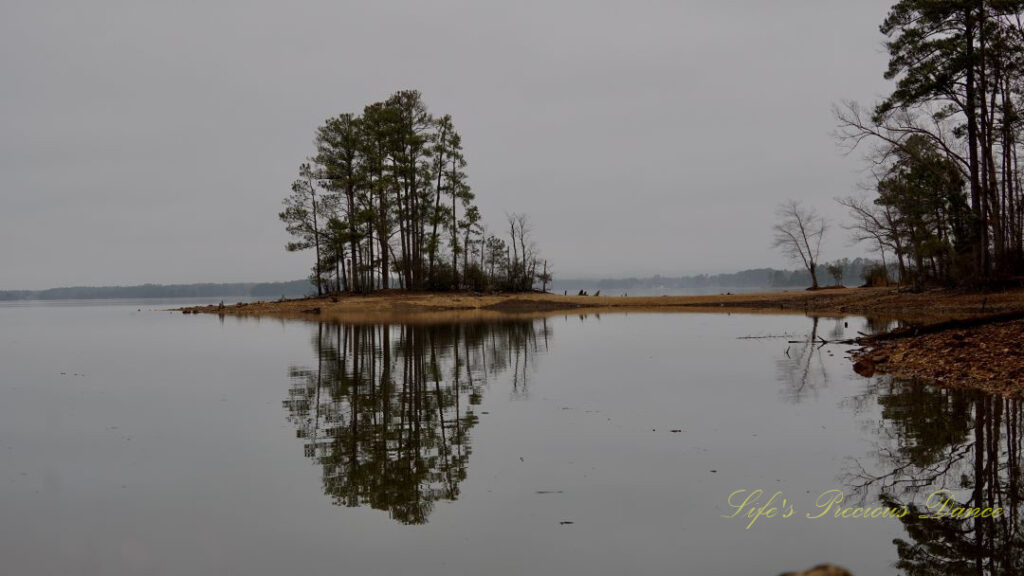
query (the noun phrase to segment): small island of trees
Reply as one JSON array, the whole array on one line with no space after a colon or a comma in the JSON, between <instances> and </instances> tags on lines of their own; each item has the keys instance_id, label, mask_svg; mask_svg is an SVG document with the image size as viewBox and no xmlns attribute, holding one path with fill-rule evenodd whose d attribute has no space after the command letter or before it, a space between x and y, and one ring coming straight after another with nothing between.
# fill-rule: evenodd
<instances>
[{"instance_id":1,"label":"small island of trees","mask_svg":"<svg viewBox=\"0 0 1024 576\"><path fill-rule=\"evenodd\" d=\"M405 90L365 107L361 115L346 113L327 119L314 133L315 154L302 164L279 216L295 239L287 244L288 251L313 250L314 256L311 279L319 295L335 292L365 292L395 288L406 290L476 290L529 291L538 283L544 291L553 278L548 264L538 256L527 215L515 213L506 216L507 237L487 233L468 181L462 141L450 115L436 116L430 113L417 90Z\"/></svg>"}]
</instances>

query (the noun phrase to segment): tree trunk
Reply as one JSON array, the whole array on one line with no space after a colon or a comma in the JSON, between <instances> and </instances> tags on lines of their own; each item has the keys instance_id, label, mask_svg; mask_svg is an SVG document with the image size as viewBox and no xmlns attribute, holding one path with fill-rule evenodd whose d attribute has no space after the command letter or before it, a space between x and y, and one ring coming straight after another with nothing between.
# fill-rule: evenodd
<instances>
[{"instance_id":1,"label":"tree trunk","mask_svg":"<svg viewBox=\"0 0 1024 576\"><path fill-rule=\"evenodd\" d=\"M316 193L312 179L307 179L310 189L313 220L313 230L315 249L315 256L316 260L314 270L316 287L318 297L323 295L321 280L322 276L321 271L320 236L319 232Z\"/></svg>"},{"instance_id":2,"label":"tree trunk","mask_svg":"<svg viewBox=\"0 0 1024 576\"><path fill-rule=\"evenodd\" d=\"M453 187L452 192L452 219L451 223L452 257L453 290L458 290L459 286L457 263L457 232L456 191Z\"/></svg>"},{"instance_id":3,"label":"tree trunk","mask_svg":"<svg viewBox=\"0 0 1024 576\"><path fill-rule=\"evenodd\" d=\"M978 144L978 130L976 114L975 55L974 41L975 29L974 5L965 9L965 52L967 61L965 106L966 110L969 159L969 172L972 212L974 216L973 250L978 274L988 277L987 239L987 231L982 210L982 195L979 171Z\"/></svg>"}]
</instances>

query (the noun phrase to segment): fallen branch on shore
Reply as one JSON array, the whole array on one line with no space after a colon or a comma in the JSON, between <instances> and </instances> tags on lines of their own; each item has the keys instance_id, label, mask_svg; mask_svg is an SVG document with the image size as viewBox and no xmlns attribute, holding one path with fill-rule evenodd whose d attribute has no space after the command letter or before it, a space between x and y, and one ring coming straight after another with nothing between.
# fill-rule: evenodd
<instances>
[{"instance_id":1,"label":"fallen branch on shore","mask_svg":"<svg viewBox=\"0 0 1024 576\"><path fill-rule=\"evenodd\" d=\"M819 336L812 339L798 340L791 340L786 342L790 344L806 344L808 343L821 342L819 347L832 344L844 344L848 345L853 344L861 344L861 338L853 339L845 339L827 340Z\"/></svg>"},{"instance_id":2,"label":"fallen branch on shore","mask_svg":"<svg viewBox=\"0 0 1024 576\"><path fill-rule=\"evenodd\" d=\"M970 387L1017 397L1024 395L1024 357L1018 353L1022 348L1022 323L1024 311L1011 311L914 326L907 326L876 335L862 335L857 341L859 348L850 354L855 372L867 377L882 372L901 378L918 379L949 387Z\"/></svg>"},{"instance_id":3,"label":"fallen branch on shore","mask_svg":"<svg viewBox=\"0 0 1024 576\"><path fill-rule=\"evenodd\" d=\"M1024 310L986 315L963 319L956 319L926 324L918 324L900 327L889 331L877 334L865 334L858 331L859 337L851 339L845 339L827 340L819 336L815 339L823 345L830 344L838 344L866 346L873 343L914 337L947 331L973 328L981 326L1024 319ZM789 344L798 344L807 343L807 340L789 340Z\"/></svg>"},{"instance_id":4,"label":"fallen branch on shore","mask_svg":"<svg viewBox=\"0 0 1024 576\"><path fill-rule=\"evenodd\" d=\"M865 344L875 342L906 338L952 330L971 328L991 324L1024 319L1024 311L1013 311L979 316L963 319L958 319L920 325L914 325L896 328L887 332L874 335L864 335L856 339L857 343Z\"/></svg>"}]
</instances>

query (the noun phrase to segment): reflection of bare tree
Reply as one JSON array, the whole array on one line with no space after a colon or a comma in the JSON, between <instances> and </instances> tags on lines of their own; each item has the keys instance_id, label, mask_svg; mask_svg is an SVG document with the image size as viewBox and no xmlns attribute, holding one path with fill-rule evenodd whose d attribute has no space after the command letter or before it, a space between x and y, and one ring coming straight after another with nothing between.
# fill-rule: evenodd
<instances>
[{"instance_id":1,"label":"reflection of bare tree","mask_svg":"<svg viewBox=\"0 0 1024 576\"><path fill-rule=\"evenodd\" d=\"M829 340L842 340L845 336L845 331L847 323L844 317L833 318L833 326L829 333Z\"/></svg>"},{"instance_id":2,"label":"reflection of bare tree","mask_svg":"<svg viewBox=\"0 0 1024 576\"><path fill-rule=\"evenodd\" d=\"M299 437L305 439L305 454L323 468L324 491L340 506L369 506L389 512L398 521L409 524L425 523L436 500L456 500L461 482L465 477L469 453L468 432L477 422L476 409L489 378L513 370L513 391L526 391L529 355L539 350L538 332L532 320L488 324L414 325L318 325L312 341L318 357L315 368L292 367L289 372L292 382L285 405ZM540 331L545 347L550 334L545 321Z\"/></svg>"},{"instance_id":3,"label":"reflection of bare tree","mask_svg":"<svg viewBox=\"0 0 1024 576\"><path fill-rule=\"evenodd\" d=\"M1020 401L984 395L976 392L931 388L920 384L896 383L882 380L873 385L883 417L873 455L875 466L853 461L843 481L861 500L876 497L886 506L907 506L910 512L901 519L909 538L896 540L899 557L897 567L912 576L928 576L969 574L994 576L1024 574L1024 540L1022 536L1021 427L1024 422ZM935 511L926 508L927 496L940 489L951 490L954 506L973 508L1003 508L1006 514L999 518L920 518Z\"/></svg>"},{"instance_id":4,"label":"reflection of bare tree","mask_svg":"<svg viewBox=\"0 0 1024 576\"><path fill-rule=\"evenodd\" d=\"M886 332L900 326L900 322L891 318L881 317L866 317L863 331L862 332L866 334L878 334Z\"/></svg>"},{"instance_id":5,"label":"reflection of bare tree","mask_svg":"<svg viewBox=\"0 0 1024 576\"><path fill-rule=\"evenodd\" d=\"M808 393L815 393L818 387L826 385L828 377L821 353L823 343L819 341L818 331L819 325L819 317L812 317L811 329L803 341L789 344L783 357L776 361L776 370L778 380L786 385L783 394L786 399L794 403L800 403Z\"/></svg>"}]
</instances>

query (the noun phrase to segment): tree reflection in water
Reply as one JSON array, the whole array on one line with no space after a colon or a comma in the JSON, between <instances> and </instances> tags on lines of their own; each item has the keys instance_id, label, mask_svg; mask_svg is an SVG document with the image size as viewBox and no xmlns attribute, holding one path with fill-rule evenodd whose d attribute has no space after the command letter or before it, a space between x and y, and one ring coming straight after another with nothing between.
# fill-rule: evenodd
<instances>
[{"instance_id":1,"label":"tree reflection in water","mask_svg":"<svg viewBox=\"0 0 1024 576\"><path fill-rule=\"evenodd\" d=\"M1024 575L1024 540L1021 535L1021 499L1022 495L1021 448L1022 413L1020 400L995 397L973 391L940 389L919 384L880 379L870 387L883 412L876 433L877 442L872 454L873 466L860 461L852 462L844 479L848 489L865 501L874 498L888 506L907 506L910 512L901 519L908 538L896 540L899 569L910 576L967 575ZM926 508L927 496L941 489L951 490L957 506L976 508L1003 508L1005 515L1000 518L920 518L935 511Z\"/></svg>"},{"instance_id":2,"label":"tree reflection in water","mask_svg":"<svg viewBox=\"0 0 1024 576\"><path fill-rule=\"evenodd\" d=\"M776 361L776 379L785 385L781 392L784 400L794 404L798 404L809 398L817 397L819 391L828 387L830 373L825 361L825 356L835 356L835 347L829 347L829 341L835 342L861 334L874 334L888 331L901 325L898 321L886 318L863 318L858 320L861 324L860 328L852 327L850 319L845 317L830 317L808 316L810 323L808 331L799 339L789 340L784 353ZM827 335L822 335L827 329Z\"/></svg>"},{"instance_id":3,"label":"tree reflection in water","mask_svg":"<svg viewBox=\"0 0 1024 576\"><path fill-rule=\"evenodd\" d=\"M868 458L848 460L841 478L849 504L906 508L910 511L900 520L907 535L894 541L898 553L897 570L909 576L969 575L994 576L1024 575L1024 538L1022 534L1022 499L1024 491L1021 462L1023 417L1021 400L998 397L975 391L938 388L919 383L897 381L885 376L872 379L862 394L845 399L842 404L858 413L873 413L875 404L880 408L880 419L864 422L863 431L874 445ZM782 398L798 404L828 386L828 371L823 361L828 349L819 337L824 319L810 318L810 329L804 338L792 342L776 362L777 377L784 385ZM937 491L950 490L949 508L1003 508L1004 516L997 518L920 517L933 515L937 510L928 508L928 497ZM859 333L885 332L900 323L886 319L867 319ZM838 321L828 336L834 340L842 336Z\"/></svg>"},{"instance_id":4,"label":"tree reflection in water","mask_svg":"<svg viewBox=\"0 0 1024 576\"><path fill-rule=\"evenodd\" d=\"M406 524L426 524L435 501L458 499L460 483L466 478L470 430L478 421L477 409L489 379L511 371L512 397L521 398L529 392L528 374L537 353L547 347L550 332L545 319L487 323L427 325L318 325L311 341L319 359L315 367L290 367L291 389L284 405L308 456L323 468L323 488L336 504L350 507L365 506L387 511L392 518Z\"/></svg>"},{"instance_id":5,"label":"tree reflection in water","mask_svg":"<svg viewBox=\"0 0 1024 576\"><path fill-rule=\"evenodd\" d=\"M776 378L787 386L783 391L783 398L789 402L797 404L804 400L808 395L815 395L819 387L828 386L828 373L822 357L822 344L819 338L819 326L822 321L818 316L810 317L811 325L810 331L800 340L791 341L787 347L783 356L776 361ZM840 331L842 328L842 320L835 322Z\"/></svg>"}]
</instances>

